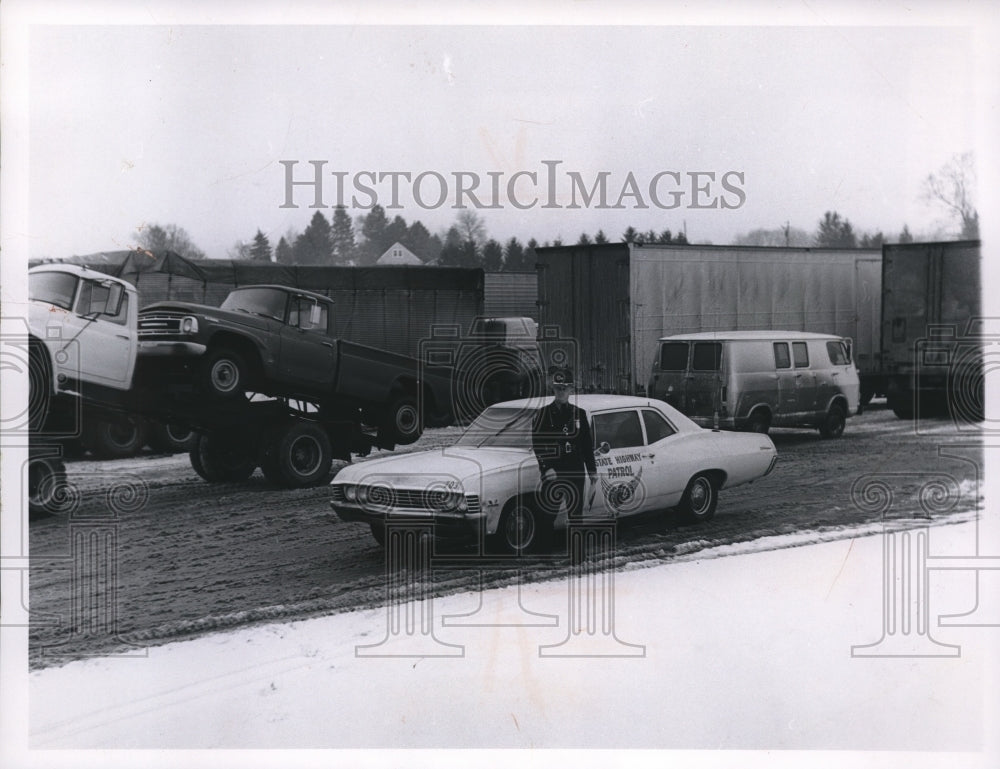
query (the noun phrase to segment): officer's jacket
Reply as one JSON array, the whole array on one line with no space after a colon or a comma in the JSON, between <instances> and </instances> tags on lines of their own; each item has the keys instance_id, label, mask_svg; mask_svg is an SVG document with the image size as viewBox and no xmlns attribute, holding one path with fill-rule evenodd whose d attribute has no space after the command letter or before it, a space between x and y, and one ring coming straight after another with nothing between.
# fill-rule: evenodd
<instances>
[{"instance_id":1,"label":"officer's jacket","mask_svg":"<svg viewBox=\"0 0 1000 769\"><path fill-rule=\"evenodd\" d=\"M560 405L552 401L538 412L533 423L532 446L542 473L549 469L562 470L582 470L585 466L591 474L596 473L592 435L586 411L570 403Z\"/></svg>"}]
</instances>

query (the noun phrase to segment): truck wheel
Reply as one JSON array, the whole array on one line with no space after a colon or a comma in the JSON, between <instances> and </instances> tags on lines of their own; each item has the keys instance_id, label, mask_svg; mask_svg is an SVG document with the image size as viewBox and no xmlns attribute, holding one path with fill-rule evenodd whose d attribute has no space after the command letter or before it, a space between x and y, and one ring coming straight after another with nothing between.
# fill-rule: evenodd
<instances>
[{"instance_id":1,"label":"truck wheel","mask_svg":"<svg viewBox=\"0 0 1000 769\"><path fill-rule=\"evenodd\" d=\"M690 522L705 522L710 520L714 517L718 501L718 490L715 482L710 475L700 473L692 478L689 482L682 497L679 510L684 519Z\"/></svg>"},{"instance_id":2,"label":"truck wheel","mask_svg":"<svg viewBox=\"0 0 1000 769\"><path fill-rule=\"evenodd\" d=\"M144 426L140 420L133 416L119 421L109 421L99 420L86 425L84 429L83 444L97 457L103 459L117 459L135 456L145 444L145 433Z\"/></svg>"},{"instance_id":3,"label":"truck wheel","mask_svg":"<svg viewBox=\"0 0 1000 769\"><path fill-rule=\"evenodd\" d=\"M397 398L391 402L386 415L386 420L383 426L387 433L393 436L395 444L408 445L417 441L422 436L423 426L417 399L409 394Z\"/></svg>"},{"instance_id":4,"label":"truck wheel","mask_svg":"<svg viewBox=\"0 0 1000 769\"><path fill-rule=\"evenodd\" d=\"M831 406L819 427L821 437L829 439L838 438L842 436L845 428L846 418L844 410L841 406L835 404Z\"/></svg>"},{"instance_id":5,"label":"truck wheel","mask_svg":"<svg viewBox=\"0 0 1000 769\"><path fill-rule=\"evenodd\" d=\"M51 512L61 493L60 489L65 483L65 467L61 459L57 457L40 457L29 460L28 471L28 491L29 515L37 515Z\"/></svg>"},{"instance_id":6,"label":"truck wheel","mask_svg":"<svg viewBox=\"0 0 1000 769\"><path fill-rule=\"evenodd\" d=\"M246 362L240 354L226 348L218 348L207 353L200 366L200 377L203 388L210 394L218 398L235 399L243 396L248 387L249 377L249 370Z\"/></svg>"},{"instance_id":7,"label":"truck wheel","mask_svg":"<svg viewBox=\"0 0 1000 769\"><path fill-rule=\"evenodd\" d=\"M279 428L275 438L266 449L262 468L268 480L277 485L293 488L313 486L323 483L329 478L332 460L332 451L329 438L325 430L316 423L296 419Z\"/></svg>"},{"instance_id":8,"label":"truck wheel","mask_svg":"<svg viewBox=\"0 0 1000 769\"><path fill-rule=\"evenodd\" d=\"M209 482L237 482L246 480L252 475L257 466L256 449L249 445L245 437L226 435L217 432L198 436L197 446L191 452L192 466L199 475Z\"/></svg>"},{"instance_id":9,"label":"truck wheel","mask_svg":"<svg viewBox=\"0 0 1000 769\"><path fill-rule=\"evenodd\" d=\"M29 341L29 428L31 433L36 434L42 430L48 417L50 406L52 377L51 372L51 365L47 351L42 343L32 337Z\"/></svg>"},{"instance_id":10,"label":"truck wheel","mask_svg":"<svg viewBox=\"0 0 1000 769\"><path fill-rule=\"evenodd\" d=\"M189 452L195 447L198 437L196 433L189 428L176 424L169 424L155 423L149 426L149 435L148 440L149 444L154 450L165 453L176 453Z\"/></svg>"}]
</instances>

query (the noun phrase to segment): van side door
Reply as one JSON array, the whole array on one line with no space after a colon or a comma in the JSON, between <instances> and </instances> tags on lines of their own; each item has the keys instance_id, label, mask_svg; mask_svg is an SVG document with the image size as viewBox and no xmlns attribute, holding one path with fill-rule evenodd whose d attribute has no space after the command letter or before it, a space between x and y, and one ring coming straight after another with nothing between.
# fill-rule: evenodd
<instances>
[{"instance_id":1,"label":"van side door","mask_svg":"<svg viewBox=\"0 0 1000 769\"><path fill-rule=\"evenodd\" d=\"M774 342L772 346L774 353L774 361L778 390L777 409L773 417L772 424L779 425L785 423L798 411L798 397L795 373L793 369L789 342Z\"/></svg>"},{"instance_id":2,"label":"van side door","mask_svg":"<svg viewBox=\"0 0 1000 769\"><path fill-rule=\"evenodd\" d=\"M692 346L690 370L686 378L686 400L684 412L689 417L711 418L721 406L722 374L722 342L714 341L696 341Z\"/></svg>"},{"instance_id":3,"label":"van side door","mask_svg":"<svg viewBox=\"0 0 1000 769\"><path fill-rule=\"evenodd\" d=\"M811 366L809 348L806 341L794 341L792 345L792 359L796 383L798 407L799 412L808 414L816 411L818 395L816 370Z\"/></svg>"}]
</instances>

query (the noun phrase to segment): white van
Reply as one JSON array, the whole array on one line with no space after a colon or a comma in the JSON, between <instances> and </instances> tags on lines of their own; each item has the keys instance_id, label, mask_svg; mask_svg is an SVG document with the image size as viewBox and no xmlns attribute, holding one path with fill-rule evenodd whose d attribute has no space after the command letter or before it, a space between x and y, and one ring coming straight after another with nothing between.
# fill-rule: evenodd
<instances>
[{"instance_id":1,"label":"white van","mask_svg":"<svg viewBox=\"0 0 1000 769\"><path fill-rule=\"evenodd\" d=\"M838 437L843 433L846 418L858 413L860 388L858 372L852 359L850 341L839 336L806 332L749 331L705 332L664 337L659 340L648 388L649 396L664 400L702 426L766 433L772 427L804 427L818 429L823 437Z\"/></svg>"}]
</instances>

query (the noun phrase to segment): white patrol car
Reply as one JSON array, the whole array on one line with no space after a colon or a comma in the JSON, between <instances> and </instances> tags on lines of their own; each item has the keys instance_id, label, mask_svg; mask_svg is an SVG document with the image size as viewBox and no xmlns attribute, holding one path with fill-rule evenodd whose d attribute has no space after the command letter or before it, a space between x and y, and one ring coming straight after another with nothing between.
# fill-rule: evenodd
<instances>
[{"instance_id":1,"label":"white patrol car","mask_svg":"<svg viewBox=\"0 0 1000 769\"><path fill-rule=\"evenodd\" d=\"M565 508L554 518L540 499L541 480L531 438L533 416L549 400L538 398L497 403L484 411L453 446L365 462L346 467L333 479L331 506L341 520L369 523L375 539L384 544L387 521L433 522L435 536L457 535L489 542L508 552L521 553L538 548L556 526L565 525ZM772 471L778 455L768 435L705 430L666 403L641 397L606 395L578 395L570 400L587 412L592 425L598 476L596 484L587 483L582 515L589 520L621 517L676 507L690 520L707 521L715 514L719 490L754 481Z\"/></svg>"}]
</instances>

